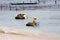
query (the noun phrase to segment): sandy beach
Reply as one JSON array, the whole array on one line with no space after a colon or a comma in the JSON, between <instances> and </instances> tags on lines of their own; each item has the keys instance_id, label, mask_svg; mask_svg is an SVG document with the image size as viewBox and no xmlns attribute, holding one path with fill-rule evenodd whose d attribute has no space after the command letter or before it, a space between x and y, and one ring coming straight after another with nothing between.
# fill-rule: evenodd
<instances>
[{"instance_id":1,"label":"sandy beach","mask_svg":"<svg viewBox=\"0 0 60 40\"><path fill-rule=\"evenodd\" d=\"M0 30L0 40L60 40L60 35L52 34L48 33L50 34L46 33L40 33L36 35L34 34L36 33L30 33L32 32L28 33L30 32L25 32L24 31L22 32L19 33L15 32L10 32L12 31L8 32L5 32L6 30L5 31L1 29ZM24 33L25 34L21 34L23 33L24 32Z\"/></svg>"},{"instance_id":2,"label":"sandy beach","mask_svg":"<svg viewBox=\"0 0 60 40\"><path fill-rule=\"evenodd\" d=\"M0 33L0 40L60 40L60 37L56 36L53 36L49 35L51 36L47 35L42 35L44 34L40 35L40 37L33 36L21 35L10 34Z\"/></svg>"}]
</instances>

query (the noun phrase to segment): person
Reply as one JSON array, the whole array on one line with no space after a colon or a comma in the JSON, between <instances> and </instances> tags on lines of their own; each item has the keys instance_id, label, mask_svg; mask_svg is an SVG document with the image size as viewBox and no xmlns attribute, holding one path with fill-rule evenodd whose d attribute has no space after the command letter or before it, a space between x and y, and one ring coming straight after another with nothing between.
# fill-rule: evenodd
<instances>
[{"instance_id":1,"label":"person","mask_svg":"<svg viewBox=\"0 0 60 40\"><path fill-rule=\"evenodd\" d=\"M32 24L34 26L36 26L37 22L37 17L34 17Z\"/></svg>"},{"instance_id":2,"label":"person","mask_svg":"<svg viewBox=\"0 0 60 40\"><path fill-rule=\"evenodd\" d=\"M18 18L23 19L27 19L29 17L26 15L27 14L21 13L17 15Z\"/></svg>"},{"instance_id":3,"label":"person","mask_svg":"<svg viewBox=\"0 0 60 40\"><path fill-rule=\"evenodd\" d=\"M25 14L23 14L23 17L26 19L29 17Z\"/></svg>"},{"instance_id":4,"label":"person","mask_svg":"<svg viewBox=\"0 0 60 40\"><path fill-rule=\"evenodd\" d=\"M21 13L16 16L19 18L23 18L23 13L22 15Z\"/></svg>"},{"instance_id":5,"label":"person","mask_svg":"<svg viewBox=\"0 0 60 40\"><path fill-rule=\"evenodd\" d=\"M37 17L34 17L33 21L32 22L28 22L26 25L27 26L34 26L32 27L36 26L37 22Z\"/></svg>"}]
</instances>

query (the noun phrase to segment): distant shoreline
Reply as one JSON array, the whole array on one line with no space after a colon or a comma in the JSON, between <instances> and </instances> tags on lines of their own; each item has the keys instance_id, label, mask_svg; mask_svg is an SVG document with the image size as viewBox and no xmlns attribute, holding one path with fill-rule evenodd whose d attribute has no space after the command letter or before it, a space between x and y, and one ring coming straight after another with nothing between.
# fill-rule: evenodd
<instances>
[{"instance_id":1,"label":"distant shoreline","mask_svg":"<svg viewBox=\"0 0 60 40\"><path fill-rule=\"evenodd\" d=\"M59 4L57 5L9 5L5 4L4 6L4 4L0 4L0 10L8 10L12 11L12 10L16 11L23 10L60 10L60 5Z\"/></svg>"}]
</instances>

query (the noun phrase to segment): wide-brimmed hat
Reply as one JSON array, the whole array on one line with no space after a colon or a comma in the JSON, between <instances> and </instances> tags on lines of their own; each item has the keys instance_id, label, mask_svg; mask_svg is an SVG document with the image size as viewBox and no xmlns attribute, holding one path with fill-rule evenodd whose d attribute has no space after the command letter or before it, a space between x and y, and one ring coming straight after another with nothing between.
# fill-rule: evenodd
<instances>
[{"instance_id":1,"label":"wide-brimmed hat","mask_svg":"<svg viewBox=\"0 0 60 40\"><path fill-rule=\"evenodd\" d=\"M34 17L34 19L37 19L37 17Z\"/></svg>"},{"instance_id":2,"label":"wide-brimmed hat","mask_svg":"<svg viewBox=\"0 0 60 40\"><path fill-rule=\"evenodd\" d=\"M35 15L34 18L37 18Z\"/></svg>"}]
</instances>

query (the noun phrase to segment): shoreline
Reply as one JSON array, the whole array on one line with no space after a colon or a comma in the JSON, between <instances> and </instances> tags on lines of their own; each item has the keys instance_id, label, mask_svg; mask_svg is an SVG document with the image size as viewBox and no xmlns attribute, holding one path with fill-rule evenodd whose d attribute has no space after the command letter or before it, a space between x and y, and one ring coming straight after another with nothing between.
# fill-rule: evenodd
<instances>
[{"instance_id":1,"label":"shoreline","mask_svg":"<svg viewBox=\"0 0 60 40\"><path fill-rule=\"evenodd\" d=\"M0 33L0 40L60 40L60 36L50 35L40 34L40 36L34 36L22 35L13 34L5 33Z\"/></svg>"},{"instance_id":2,"label":"shoreline","mask_svg":"<svg viewBox=\"0 0 60 40\"><path fill-rule=\"evenodd\" d=\"M29 32L24 30L18 31L12 31L14 30L10 31L5 30L7 29L3 30L1 27L0 29L0 40L60 40L60 35L58 35L50 33L43 33L45 32L41 33L43 32L39 33L35 31L36 32ZM6 31L7 31L7 32L6 33ZM19 32L19 33L18 34L18 32Z\"/></svg>"}]
</instances>

